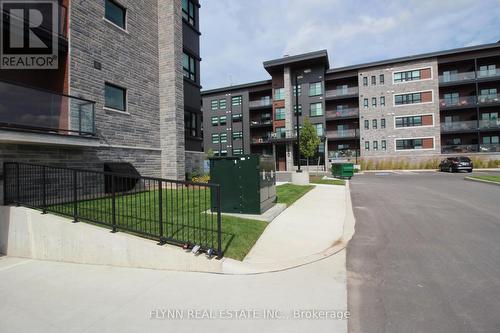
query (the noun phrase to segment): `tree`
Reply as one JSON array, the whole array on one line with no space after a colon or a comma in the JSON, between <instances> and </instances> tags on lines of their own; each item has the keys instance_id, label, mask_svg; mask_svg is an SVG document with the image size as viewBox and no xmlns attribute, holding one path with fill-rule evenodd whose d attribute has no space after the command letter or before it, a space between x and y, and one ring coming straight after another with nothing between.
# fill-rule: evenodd
<instances>
[{"instance_id":1,"label":"tree","mask_svg":"<svg viewBox=\"0 0 500 333\"><path fill-rule=\"evenodd\" d=\"M316 153L319 145L320 145L321 141L317 134L316 128L312 124L309 120L309 118L305 118L302 128L300 130L300 153L306 157L307 162L307 166L309 166L309 158L313 157ZM300 155L298 161L300 162Z\"/></svg>"}]
</instances>

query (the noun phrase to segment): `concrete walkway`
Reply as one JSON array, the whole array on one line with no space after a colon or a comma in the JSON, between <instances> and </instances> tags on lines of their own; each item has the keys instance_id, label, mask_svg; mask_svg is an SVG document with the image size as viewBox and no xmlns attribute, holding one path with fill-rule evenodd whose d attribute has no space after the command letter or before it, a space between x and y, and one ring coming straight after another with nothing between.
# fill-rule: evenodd
<instances>
[{"instance_id":1,"label":"concrete walkway","mask_svg":"<svg viewBox=\"0 0 500 333\"><path fill-rule=\"evenodd\" d=\"M266 229L255 245L246 257L243 262L251 264L288 262L320 253L333 246L343 235L346 207L346 190L345 186L325 185L317 185L313 189L279 215Z\"/></svg>"}]
</instances>

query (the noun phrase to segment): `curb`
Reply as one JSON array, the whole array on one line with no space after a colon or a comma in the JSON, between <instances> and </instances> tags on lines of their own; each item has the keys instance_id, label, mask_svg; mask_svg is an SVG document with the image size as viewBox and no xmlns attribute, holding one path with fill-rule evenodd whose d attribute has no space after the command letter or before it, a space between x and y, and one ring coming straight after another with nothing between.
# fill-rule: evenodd
<instances>
[{"instance_id":1,"label":"curb","mask_svg":"<svg viewBox=\"0 0 500 333\"><path fill-rule=\"evenodd\" d=\"M357 173L358 174L372 173L389 172L439 172L439 169L392 169L388 169L386 170L364 170ZM474 171L493 171L500 172L500 168L474 168Z\"/></svg>"},{"instance_id":2,"label":"curb","mask_svg":"<svg viewBox=\"0 0 500 333\"><path fill-rule=\"evenodd\" d=\"M493 185L500 186L500 183L498 182L491 181L480 179L475 178L471 177L465 177L464 180L476 182L491 184Z\"/></svg>"},{"instance_id":3,"label":"curb","mask_svg":"<svg viewBox=\"0 0 500 333\"><path fill-rule=\"evenodd\" d=\"M342 237L334 242L332 246L318 253L284 262L259 264L257 263L252 264L241 262L228 258L223 259L222 270L219 274L228 275L253 275L278 272L292 269L311 264L327 258L340 252L345 249L348 243L354 235L355 229L355 222L350 193L350 182L346 180L345 191L346 200L345 217Z\"/></svg>"}]
</instances>

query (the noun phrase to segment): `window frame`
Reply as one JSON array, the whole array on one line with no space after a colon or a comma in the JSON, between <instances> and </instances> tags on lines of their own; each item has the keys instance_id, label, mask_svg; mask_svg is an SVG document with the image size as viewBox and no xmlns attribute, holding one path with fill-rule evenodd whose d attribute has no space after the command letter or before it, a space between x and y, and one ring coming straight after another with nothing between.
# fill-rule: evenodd
<instances>
[{"instance_id":1,"label":"window frame","mask_svg":"<svg viewBox=\"0 0 500 333\"><path fill-rule=\"evenodd\" d=\"M322 102L317 102L315 103L310 103L309 112L309 116L312 117L319 117L324 115L323 104ZM318 105L320 106L321 114L313 114L313 106L317 106ZM319 108L315 107L315 111L319 110L317 109Z\"/></svg>"},{"instance_id":2,"label":"window frame","mask_svg":"<svg viewBox=\"0 0 500 333\"><path fill-rule=\"evenodd\" d=\"M369 102L368 98L364 98L363 103L363 107L365 108L369 108Z\"/></svg>"},{"instance_id":3,"label":"window frame","mask_svg":"<svg viewBox=\"0 0 500 333\"><path fill-rule=\"evenodd\" d=\"M124 87L105 81L104 94L104 108L110 110L118 112L127 113L128 113L128 89ZM123 93L123 105L124 109L117 108L112 106L109 106L107 103L106 91L107 87L113 88L114 89L121 90Z\"/></svg>"},{"instance_id":4,"label":"window frame","mask_svg":"<svg viewBox=\"0 0 500 333\"><path fill-rule=\"evenodd\" d=\"M183 58L182 65L183 73L184 77L194 82L198 81L197 80L197 59L191 54L185 51L183 51ZM186 69L185 64L186 66L185 61L187 57L187 63L188 67Z\"/></svg>"},{"instance_id":5,"label":"window frame","mask_svg":"<svg viewBox=\"0 0 500 333\"><path fill-rule=\"evenodd\" d=\"M385 84L385 75L383 74L379 74L379 82L381 85Z\"/></svg>"},{"instance_id":6,"label":"window frame","mask_svg":"<svg viewBox=\"0 0 500 333\"><path fill-rule=\"evenodd\" d=\"M285 99L285 96L284 87L279 87L281 88L275 88L274 91L274 100L276 101L280 101Z\"/></svg>"},{"instance_id":7,"label":"window frame","mask_svg":"<svg viewBox=\"0 0 500 333\"><path fill-rule=\"evenodd\" d=\"M387 149L387 141L385 140L381 140L381 149L382 151L386 151Z\"/></svg>"},{"instance_id":8,"label":"window frame","mask_svg":"<svg viewBox=\"0 0 500 333\"><path fill-rule=\"evenodd\" d=\"M386 105L385 96L381 96L380 99L380 105L381 107Z\"/></svg>"},{"instance_id":9,"label":"window frame","mask_svg":"<svg viewBox=\"0 0 500 333\"><path fill-rule=\"evenodd\" d=\"M285 120L286 118L286 109L283 107L276 107L275 110L275 115L274 120Z\"/></svg>"},{"instance_id":10,"label":"window frame","mask_svg":"<svg viewBox=\"0 0 500 333\"><path fill-rule=\"evenodd\" d=\"M219 107L218 108L222 110L225 110L227 107L227 102L225 98L221 99L219 99L219 105L218 103Z\"/></svg>"},{"instance_id":11,"label":"window frame","mask_svg":"<svg viewBox=\"0 0 500 333\"><path fill-rule=\"evenodd\" d=\"M117 1L115 0L105 0L104 7L105 7L104 18L106 21L112 24L120 29L124 31L127 31L127 21L128 13L127 8ZM107 14L107 5L108 3L112 4L123 12L122 16L123 22L123 26L122 26L111 19Z\"/></svg>"},{"instance_id":12,"label":"window frame","mask_svg":"<svg viewBox=\"0 0 500 333\"><path fill-rule=\"evenodd\" d=\"M371 77L371 85L376 85L376 77L377 76L373 75Z\"/></svg>"},{"instance_id":13,"label":"window frame","mask_svg":"<svg viewBox=\"0 0 500 333\"><path fill-rule=\"evenodd\" d=\"M196 8L195 10L196 4L191 0L182 0L181 2L182 16L183 20L193 27L195 27L196 23ZM188 4L187 5L187 9L184 8L184 3ZM192 8L192 12L191 14L191 10Z\"/></svg>"},{"instance_id":14,"label":"window frame","mask_svg":"<svg viewBox=\"0 0 500 333\"><path fill-rule=\"evenodd\" d=\"M243 103L242 96L240 95L236 96L232 96L231 99L231 106L241 106Z\"/></svg>"},{"instance_id":15,"label":"window frame","mask_svg":"<svg viewBox=\"0 0 500 333\"><path fill-rule=\"evenodd\" d=\"M219 109L219 100L217 99L213 99L215 100L211 100L211 110L214 111ZM214 106L215 104L215 108Z\"/></svg>"},{"instance_id":16,"label":"window frame","mask_svg":"<svg viewBox=\"0 0 500 333\"><path fill-rule=\"evenodd\" d=\"M362 80L363 80L363 86L368 86L368 77L364 76Z\"/></svg>"},{"instance_id":17,"label":"window frame","mask_svg":"<svg viewBox=\"0 0 500 333\"><path fill-rule=\"evenodd\" d=\"M217 116L212 116L211 119L211 125L214 126L219 126L219 117ZM215 119L215 123L214 121Z\"/></svg>"},{"instance_id":18,"label":"window frame","mask_svg":"<svg viewBox=\"0 0 500 333\"><path fill-rule=\"evenodd\" d=\"M370 124L369 120L365 119L364 122L364 128L365 130L369 130L370 126Z\"/></svg>"},{"instance_id":19,"label":"window frame","mask_svg":"<svg viewBox=\"0 0 500 333\"><path fill-rule=\"evenodd\" d=\"M320 96L323 94L322 83L321 81L317 82L314 82L309 84L309 97ZM319 86L319 90L318 92L318 88Z\"/></svg>"},{"instance_id":20,"label":"window frame","mask_svg":"<svg viewBox=\"0 0 500 333\"><path fill-rule=\"evenodd\" d=\"M364 149L367 151L371 150L370 149L370 142L369 141L365 141L365 145Z\"/></svg>"}]
</instances>

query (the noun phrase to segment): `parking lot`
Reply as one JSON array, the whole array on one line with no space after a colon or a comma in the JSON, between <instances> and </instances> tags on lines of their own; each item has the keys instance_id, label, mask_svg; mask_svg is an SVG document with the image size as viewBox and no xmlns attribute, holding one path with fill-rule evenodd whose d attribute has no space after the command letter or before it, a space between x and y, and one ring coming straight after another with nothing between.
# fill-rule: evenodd
<instances>
[{"instance_id":1,"label":"parking lot","mask_svg":"<svg viewBox=\"0 0 500 333\"><path fill-rule=\"evenodd\" d=\"M401 172L358 174L351 182L352 199L356 221L356 233L347 250L348 287L348 305L352 315L349 330L353 332L496 332L500 326L500 227L500 186L463 180L469 173ZM500 173L490 172L474 172L475 175Z\"/></svg>"}]
</instances>

